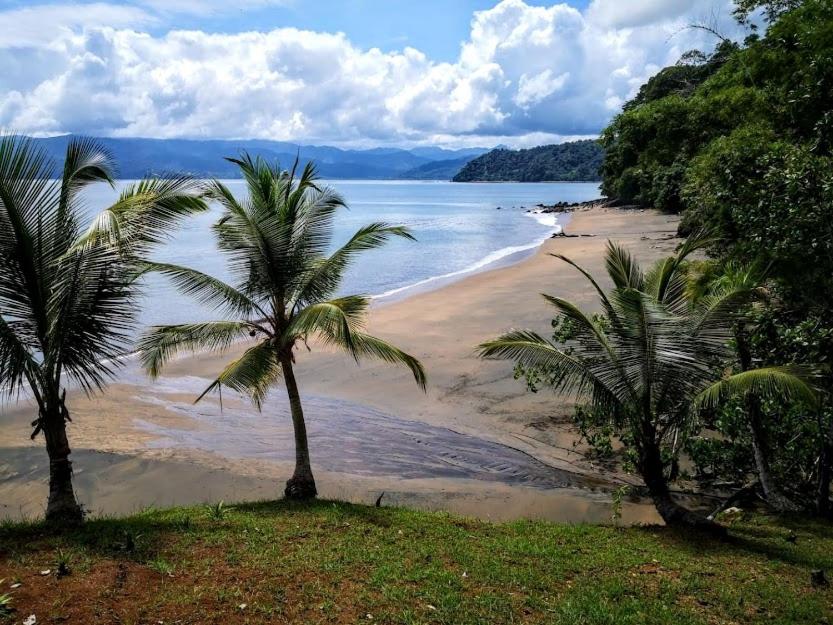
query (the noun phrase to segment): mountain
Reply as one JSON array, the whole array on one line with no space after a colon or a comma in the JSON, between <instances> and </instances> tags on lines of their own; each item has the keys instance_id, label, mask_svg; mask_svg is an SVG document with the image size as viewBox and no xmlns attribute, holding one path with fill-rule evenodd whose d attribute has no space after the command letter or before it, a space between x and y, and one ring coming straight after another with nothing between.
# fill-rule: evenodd
<instances>
[{"instance_id":1,"label":"mountain","mask_svg":"<svg viewBox=\"0 0 833 625\"><path fill-rule=\"evenodd\" d=\"M277 161L288 168L299 154L302 164L310 160L315 162L323 179L377 179L422 178L422 176L404 175L422 166L430 166L433 162L461 161L459 167L445 175L443 179L450 179L466 160L484 153L486 149L469 148L458 150L424 147L410 149L382 148L359 150L343 149L330 146L314 146L268 140L197 140L129 138L100 138L100 142L111 151L119 168L119 178L133 179L173 172L186 172L199 177L239 178L239 169L223 158L238 156L243 149L254 155ZM66 147L72 135L34 139L57 163L62 162Z\"/></svg>"},{"instance_id":2,"label":"mountain","mask_svg":"<svg viewBox=\"0 0 833 625\"><path fill-rule=\"evenodd\" d=\"M548 181L600 181L600 169L605 151L596 141L590 140L579 141L520 150L495 149L468 162L452 180L457 182L500 181L535 182Z\"/></svg>"},{"instance_id":3,"label":"mountain","mask_svg":"<svg viewBox=\"0 0 833 625\"><path fill-rule=\"evenodd\" d=\"M424 180L452 180L461 170L464 166L472 160L473 156L466 156L461 158L432 161L419 166L401 174L401 179Z\"/></svg>"}]
</instances>

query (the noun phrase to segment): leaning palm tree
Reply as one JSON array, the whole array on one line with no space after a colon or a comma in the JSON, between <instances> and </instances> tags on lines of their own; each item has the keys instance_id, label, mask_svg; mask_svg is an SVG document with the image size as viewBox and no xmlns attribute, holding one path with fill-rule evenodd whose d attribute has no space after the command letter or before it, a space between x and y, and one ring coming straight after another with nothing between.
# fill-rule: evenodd
<instances>
[{"instance_id":1,"label":"leaning palm tree","mask_svg":"<svg viewBox=\"0 0 833 625\"><path fill-rule=\"evenodd\" d=\"M685 260L702 242L692 239L681 247L676 256L656 262L646 274L625 249L608 242L605 266L614 288L607 294L587 271L563 256L554 255L582 272L598 295L604 316L600 319L583 313L577 306L561 298L543 295L563 319L568 320L573 332L566 345L557 345L532 331L514 331L479 346L482 357L514 360L524 367L545 372L555 391L587 398L599 414L606 414L627 435L622 438L633 442L637 468L658 511L667 524L686 524L720 532L719 527L676 503L671 496L667 471L685 436L695 429L698 408L716 404L729 394L777 392L813 401L814 393L805 371L784 366L749 370L715 379L715 369L732 354L729 346L734 321L752 294L750 285L742 285L702 298L694 307L686 295Z\"/></svg>"},{"instance_id":2,"label":"leaning palm tree","mask_svg":"<svg viewBox=\"0 0 833 625\"><path fill-rule=\"evenodd\" d=\"M260 410L268 391L283 378L288 396L294 432L296 461L294 473L286 484L285 497L293 499L315 498L317 492L311 466L303 409L294 370L296 348L316 339L328 346L344 350L357 360L368 356L409 367L420 387L425 388L425 376L421 364L413 357L382 340L363 332L369 298L361 295L336 296L346 269L358 253L380 247L393 236L413 239L406 228L377 222L359 229L342 247L329 254L335 213L346 205L343 198L331 189L317 183L315 166L308 163L297 178L297 161L290 172L245 154L238 159L227 159L238 166L247 185L248 197L239 201L226 186L214 180L206 194L220 204L224 213L213 228L221 251L226 254L235 286L192 269L168 264L147 264L147 270L165 273L183 292L238 319L191 324L156 327L140 341L141 361L152 377L159 375L164 364L180 351L200 349L224 350L239 338L257 338L239 357L230 363L197 399L224 385L249 397Z\"/></svg>"},{"instance_id":3,"label":"leaning palm tree","mask_svg":"<svg viewBox=\"0 0 833 625\"><path fill-rule=\"evenodd\" d=\"M116 369L129 342L136 315L136 279L140 272L139 260L156 244L161 242L173 224L183 216L206 208L197 185L188 178L143 181L126 188L114 204L86 224L82 190L97 181L113 185L113 159L96 141L80 139L69 142L64 163L60 171L29 139L7 136L0 139L0 391L9 397L28 396L38 408L31 438L43 433L50 464L49 494L46 512L47 520L77 522L83 517L73 490L70 451L66 429L70 416L66 403L67 387L76 386L89 394L101 388Z\"/></svg>"}]
</instances>

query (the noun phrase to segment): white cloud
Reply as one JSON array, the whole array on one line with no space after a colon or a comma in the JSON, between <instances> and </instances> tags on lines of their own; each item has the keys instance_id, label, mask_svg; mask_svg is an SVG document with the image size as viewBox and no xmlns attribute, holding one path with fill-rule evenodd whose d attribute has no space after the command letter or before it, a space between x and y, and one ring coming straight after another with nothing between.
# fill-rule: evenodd
<instances>
[{"instance_id":1,"label":"white cloud","mask_svg":"<svg viewBox=\"0 0 833 625\"><path fill-rule=\"evenodd\" d=\"M562 88L570 76L569 72L553 77L551 69L547 69L535 75L531 76L525 73L520 76L518 88L517 92L514 98L515 103L519 106L525 109L540 102Z\"/></svg>"},{"instance_id":2,"label":"white cloud","mask_svg":"<svg viewBox=\"0 0 833 625\"><path fill-rule=\"evenodd\" d=\"M699 5L703 5L703 1L693 0L593 0L587 12L588 18L598 23L611 28L622 28L643 26L653 24L665 20L675 19L688 14Z\"/></svg>"},{"instance_id":3,"label":"white cloud","mask_svg":"<svg viewBox=\"0 0 833 625\"><path fill-rule=\"evenodd\" d=\"M115 28L139 28L155 22L156 18L138 7L96 2L90 3L47 4L19 8L0 12L0 48L15 47L19 48L55 45L60 47L64 40L80 29L104 26Z\"/></svg>"},{"instance_id":4,"label":"white cloud","mask_svg":"<svg viewBox=\"0 0 833 625\"><path fill-rule=\"evenodd\" d=\"M164 14L192 14L199 15L229 13L272 6L288 6L294 4L294 0L163 0L136 0L136 2Z\"/></svg>"},{"instance_id":5,"label":"white cloud","mask_svg":"<svg viewBox=\"0 0 833 625\"><path fill-rule=\"evenodd\" d=\"M663 1L643 0L641 16L622 27L611 0L596 0L584 14L564 4L535 8L519 0L503 0L492 9L475 13L469 34L455 63L437 63L413 47L390 53L356 48L345 35L284 28L267 32L209 34L198 31L172 31L158 36L128 28L154 19L140 9L103 4L83 5L96 10L74 13L65 5L44 5L32 9L50 12L52 26L42 32L33 28L33 14L24 9L0 12L0 35L0 61L16 60L21 67L0 77L0 126L37 134L76 132L117 136L263 138L349 145L437 143L452 145L530 144L596 134L648 77L692 47L713 46L706 33L680 29L681 25L713 6L712 2L680 0L672 12ZM195 0L176 0L177 6L219 4Z\"/></svg>"}]
</instances>

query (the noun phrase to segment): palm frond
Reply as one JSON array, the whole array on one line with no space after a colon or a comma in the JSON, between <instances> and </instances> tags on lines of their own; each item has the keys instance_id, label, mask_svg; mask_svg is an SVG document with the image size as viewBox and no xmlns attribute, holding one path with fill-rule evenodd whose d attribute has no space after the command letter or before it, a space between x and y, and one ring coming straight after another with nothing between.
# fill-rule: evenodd
<instances>
[{"instance_id":1,"label":"palm frond","mask_svg":"<svg viewBox=\"0 0 833 625\"><path fill-rule=\"evenodd\" d=\"M352 346L350 353L359 361L363 358L368 357L392 364L401 364L405 366L411 371L418 386L425 392L427 383L427 377L423 366L418 359L387 342L382 339L360 332L353 331L351 335Z\"/></svg>"},{"instance_id":2,"label":"palm frond","mask_svg":"<svg viewBox=\"0 0 833 625\"><path fill-rule=\"evenodd\" d=\"M222 351L228 348L235 341L253 330L260 331L259 327L251 323L239 321L215 321L202 323L160 326L154 327L139 340L138 353L141 364L152 378L158 377L165 363L182 352L199 350Z\"/></svg>"},{"instance_id":3,"label":"palm frond","mask_svg":"<svg viewBox=\"0 0 833 625\"><path fill-rule=\"evenodd\" d=\"M258 315L262 318L267 317L267 313L252 299L234 287L214 277L190 268L172 264L152 262L143 262L140 266L143 273L153 272L162 274L169 278L180 292L187 296L193 297L201 304L212 307L216 310L224 310L232 314L248 318Z\"/></svg>"},{"instance_id":4,"label":"palm frond","mask_svg":"<svg viewBox=\"0 0 833 625\"><path fill-rule=\"evenodd\" d=\"M281 378L282 370L275 348L270 341L265 340L249 348L238 358L231 362L220 374L200 395L195 401L196 404L209 393L221 386L225 386L250 397L256 407L260 410L263 400L271 387Z\"/></svg>"},{"instance_id":5,"label":"palm frond","mask_svg":"<svg viewBox=\"0 0 833 625\"><path fill-rule=\"evenodd\" d=\"M630 288L640 291L644 289L644 276L638 264L629 252L624 248L611 241L608 241L606 250L605 263L608 273L617 288L622 289Z\"/></svg>"},{"instance_id":6,"label":"palm frond","mask_svg":"<svg viewBox=\"0 0 833 625\"><path fill-rule=\"evenodd\" d=\"M796 366L780 366L755 369L735 374L713 383L696 396L694 403L695 408L713 408L729 397L751 394L773 398L780 398L786 401L801 401L814 406L819 399L815 386L816 372L811 368Z\"/></svg>"},{"instance_id":7,"label":"palm frond","mask_svg":"<svg viewBox=\"0 0 833 625\"><path fill-rule=\"evenodd\" d=\"M207 210L202 187L196 180L189 176L180 176L175 178L143 180L124 189L115 203L103 211L95 218L85 234L74 245L72 251L98 244L114 245L128 255L142 258L153 245L158 244L170 237L174 227L184 218Z\"/></svg>"},{"instance_id":8,"label":"palm frond","mask_svg":"<svg viewBox=\"0 0 833 625\"><path fill-rule=\"evenodd\" d=\"M56 211L52 210L58 201L59 185L50 179L53 174L53 164L42 150L38 149L27 139L5 136L0 139L0 313L10 318L22 320L29 326L28 330L43 340L48 329L48 321L46 311L51 273L47 260L52 254L51 247L56 229Z\"/></svg>"},{"instance_id":9,"label":"palm frond","mask_svg":"<svg viewBox=\"0 0 833 625\"><path fill-rule=\"evenodd\" d=\"M60 270L52 287L48 307L50 323L47 335L49 348L43 356L47 367L63 368L87 393L99 389L112 374L120 356L126 351L137 311L129 270L124 264L117 250L109 246L99 245L64 256L55 266Z\"/></svg>"},{"instance_id":10,"label":"palm frond","mask_svg":"<svg viewBox=\"0 0 833 625\"><path fill-rule=\"evenodd\" d=\"M38 365L32 357L32 352L37 349L37 344L25 344L15 332L15 323L7 321L0 314L0 393L5 393L11 396L23 386L24 382L37 375Z\"/></svg>"},{"instance_id":11,"label":"palm frond","mask_svg":"<svg viewBox=\"0 0 833 625\"><path fill-rule=\"evenodd\" d=\"M399 237L411 240L416 240L405 226L394 226L386 223L378 222L369 224L361 228L340 248L327 258L320 261L312 266L302 283L295 298L296 305L302 305L322 300L332 295L339 287L345 271L351 262L359 253L381 247L393 237Z\"/></svg>"},{"instance_id":12,"label":"palm frond","mask_svg":"<svg viewBox=\"0 0 833 625\"><path fill-rule=\"evenodd\" d=\"M368 297L353 295L307 306L294 317L284 334L288 342L297 338L305 339L309 335L321 334L331 341L348 350L352 349L352 333L362 330L365 315L370 303Z\"/></svg>"},{"instance_id":13,"label":"palm frond","mask_svg":"<svg viewBox=\"0 0 833 625\"><path fill-rule=\"evenodd\" d=\"M556 383L555 390L573 394L596 390L609 391L594 375L588 366L580 359L566 353L538 334L529 330L515 330L479 345L477 349L480 357L494 359L511 360L527 368L535 368L552 373Z\"/></svg>"},{"instance_id":14,"label":"palm frond","mask_svg":"<svg viewBox=\"0 0 833 625\"><path fill-rule=\"evenodd\" d=\"M606 314L612 323L618 323L615 310L605 293L593 276L586 270L575 262L563 255L559 254L549 254L565 262L577 270L588 280L595 290L598 296Z\"/></svg>"}]
</instances>

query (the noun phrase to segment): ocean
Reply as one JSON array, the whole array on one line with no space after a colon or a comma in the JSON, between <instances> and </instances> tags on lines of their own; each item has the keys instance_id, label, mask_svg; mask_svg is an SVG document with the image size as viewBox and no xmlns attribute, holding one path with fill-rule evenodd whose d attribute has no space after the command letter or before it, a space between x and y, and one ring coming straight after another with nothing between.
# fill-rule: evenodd
<instances>
[{"instance_id":1,"label":"ocean","mask_svg":"<svg viewBox=\"0 0 833 625\"><path fill-rule=\"evenodd\" d=\"M599 185L595 183L457 183L434 181L336 181L324 181L345 196L349 208L337 216L332 248L345 242L356 229L369 222L382 221L409 227L418 241L394 240L384 247L361 255L345 276L342 293L361 293L374 296L378 302L392 301L418 291L435 288L471 273L514 262L529 254L558 228L555 215L527 213L539 203L550 204L560 201L579 202L599 197ZM222 254L218 252L211 228L221 212L218 206L211 211L186 221L169 242L154 254L155 260L189 266L222 279L229 279ZM140 323L142 327L222 318L217 312L203 307L179 293L161 275L147 278L141 303ZM99 185L87 190L85 199L89 211L96 211L106 206L128 182L120 182L115 190ZM245 184L239 180L224 181L235 194L245 194Z\"/></svg>"}]
</instances>

